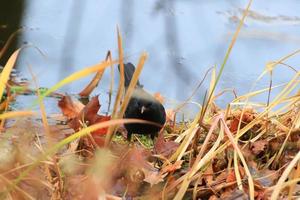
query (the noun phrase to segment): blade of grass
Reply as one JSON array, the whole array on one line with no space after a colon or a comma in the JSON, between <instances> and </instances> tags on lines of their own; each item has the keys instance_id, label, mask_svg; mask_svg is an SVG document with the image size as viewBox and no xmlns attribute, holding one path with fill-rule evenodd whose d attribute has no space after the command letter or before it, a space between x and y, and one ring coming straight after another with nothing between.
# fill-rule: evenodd
<instances>
[{"instance_id":1,"label":"blade of grass","mask_svg":"<svg viewBox=\"0 0 300 200\"><path fill-rule=\"evenodd\" d=\"M232 49L236 41L238 35L244 23L244 21L247 15L252 2L252 0L249 0L248 4L243 14L243 16L232 39L229 47L227 51L224 59L219 72L216 79L214 84L209 95L208 100L207 102L210 102L217 84L219 82L220 78L228 59ZM203 119L209 104L208 103L203 107L204 110L200 109L202 110L198 113L191 126L194 127L195 127L195 122L197 123L201 123ZM178 199L181 199L183 196L188 186L189 182L190 181L186 181L185 184L186 185L183 185L176 195L177 200ZM169 161L173 161L178 155L182 155L184 152L183 153L180 151L185 150L187 150L182 147L185 147L181 144L177 150L172 156ZM193 132L191 132L187 135L189 135ZM185 140L188 139L186 136ZM177 160L179 158L178 156Z\"/></svg>"},{"instance_id":2,"label":"blade of grass","mask_svg":"<svg viewBox=\"0 0 300 200\"><path fill-rule=\"evenodd\" d=\"M119 62L119 72L120 76L117 94L115 98L115 100L113 110L111 115L111 119L117 119L118 117L117 111L118 113L120 103L123 95L124 89L124 80L125 82L124 75L124 70L123 55L122 38L120 34L119 28L117 26L117 36L118 44ZM116 128L115 126L110 126L112 127L109 127L105 140L105 146L108 146L114 133Z\"/></svg>"},{"instance_id":3,"label":"blade of grass","mask_svg":"<svg viewBox=\"0 0 300 200\"><path fill-rule=\"evenodd\" d=\"M239 148L237 142L239 141L235 138L234 138L226 123L224 116L222 116L221 121L222 122L226 133L228 138L229 138L230 143L231 143L235 150L235 152L239 157L243 165L245 172L246 173L248 177L249 195L250 199L253 200L254 200L254 184L252 176L249 169L247 165L247 163L240 149ZM241 184L241 180L237 183ZM237 172L236 175L238 174L239 176L239 172Z\"/></svg>"},{"instance_id":4,"label":"blade of grass","mask_svg":"<svg viewBox=\"0 0 300 200\"><path fill-rule=\"evenodd\" d=\"M279 151L275 158L275 162L277 159L278 161L281 156L283 152L284 148L285 148L289 138L290 138L290 136L292 132L292 130L297 126L295 126L297 122L300 118L300 117L299 113L296 117L296 118L293 123L290 129L287 134L283 143L281 146Z\"/></svg>"},{"instance_id":5,"label":"blade of grass","mask_svg":"<svg viewBox=\"0 0 300 200\"><path fill-rule=\"evenodd\" d=\"M174 109L174 112L178 112L181 109L189 102L190 102L193 97L193 95L194 97L197 91L201 86L205 80L209 72L215 68L212 67L208 69L204 75L202 79L192 92L192 94L185 100L181 104L177 106L178 107Z\"/></svg>"},{"instance_id":6,"label":"blade of grass","mask_svg":"<svg viewBox=\"0 0 300 200\"><path fill-rule=\"evenodd\" d=\"M133 92L138 81L138 79L143 68L145 62L147 58L147 54L145 53L143 53L140 58L139 62L132 77L131 81L127 89L123 102L122 102L120 110L117 116L117 118L122 118L124 114L130 99ZM114 132L111 132L113 133L107 135L106 140L106 145L109 145L113 136Z\"/></svg>"},{"instance_id":7,"label":"blade of grass","mask_svg":"<svg viewBox=\"0 0 300 200\"><path fill-rule=\"evenodd\" d=\"M111 72L110 74L111 76L109 90L109 97L108 108L107 113L109 113L110 109L112 96L114 85L114 68L112 64L110 67L110 72ZM108 57L108 61L111 62L112 62L112 59L111 52Z\"/></svg>"},{"instance_id":8,"label":"blade of grass","mask_svg":"<svg viewBox=\"0 0 300 200\"><path fill-rule=\"evenodd\" d=\"M273 192L271 196L271 199L279 199L279 195L281 191L284 186L285 181L288 177L288 176L294 167L296 166L297 162L299 162L300 158L300 151L299 151L290 163L286 168L277 182L274 188Z\"/></svg>"},{"instance_id":9,"label":"blade of grass","mask_svg":"<svg viewBox=\"0 0 300 200\"><path fill-rule=\"evenodd\" d=\"M9 81L10 74L16 62L18 56L21 50L21 48L17 50L11 55L3 69L3 70L0 75L0 102L2 99L3 95L8 79Z\"/></svg>"},{"instance_id":10,"label":"blade of grass","mask_svg":"<svg viewBox=\"0 0 300 200\"><path fill-rule=\"evenodd\" d=\"M47 120L47 116L44 103L42 98L41 97L40 92L37 81L36 77L33 72L31 67L29 66L28 66L30 73L32 77L33 82L36 88L38 99L40 110L41 115L43 124L45 130L46 136L46 140L47 145L52 145L49 143L50 137L51 139L50 134L49 124Z\"/></svg>"},{"instance_id":11,"label":"blade of grass","mask_svg":"<svg viewBox=\"0 0 300 200\"><path fill-rule=\"evenodd\" d=\"M18 117L33 116L37 114L36 112L30 111L10 111L12 112L7 112L0 115L0 119L2 120L3 119L14 118Z\"/></svg>"},{"instance_id":12,"label":"blade of grass","mask_svg":"<svg viewBox=\"0 0 300 200\"><path fill-rule=\"evenodd\" d=\"M226 64L233 47L234 46L239 34L241 29L243 25L247 15L248 15L249 10L252 3L252 0L249 0L248 4L246 8L243 13L242 19L241 19L237 28L233 36L224 58L219 72L217 76L214 84L211 90L209 91L211 92L209 95L207 103L204 107L204 109L203 113L206 113L206 111L208 107L212 97L213 97L213 93L216 88L217 85L219 81ZM200 123L202 121L204 116L203 115L200 119Z\"/></svg>"},{"instance_id":13,"label":"blade of grass","mask_svg":"<svg viewBox=\"0 0 300 200\"><path fill-rule=\"evenodd\" d=\"M26 196L26 199L35 200L35 198L34 198L28 193L21 188L16 186L17 187L15 187L17 191L21 193L25 198ZM12 183L11 180L7 179L6 177L1 174L0 175L0 179L2 179L2 181L8 184L9 185L13 184ZM9 199L2 196L2 197L1 196L1 194L0 192L0 196L1 198L5 199Z\"/></svg>"},{"instance_id":14,"label":"blade of grass","mask_svg":"<svg viewBox=\"0 0 300 200\"><path fill-rule=\"evenodd\" d=\"M99 70L95 75L92 80L79 94L81 97L86 97L90 95L95 88L96 88L99 83L99 82L101 79L106 68L102 69L104 70ZM107 53L105 61L108 61L108 57L110 56L110 51L107 52L109 53Z\"/></svg>"},{"instance_id":15,"label":"blade of grass","mask_svg":"<svg viewBox=\"0 0 300 200\"><path fill-rule=\"evenodd\" d=\"M72 74L59 82L50 88L43 94L41 96L42 99L49 95L53 92L65 85L77 80L86 76L92 73L99 72L97 71L102 70L107 67L108 67L112 64L115 64L119 62L117 61L113 61L112 63L110 62L105 61L101 63L91 66L79 71Z\"/></svg>"},{"instance_id":16,"label":"blade of grass","mask_svg":"<svg viewBox=\"0 0 300 200\"><path fill-rule=\"evenodd\" d=\"M204 150L207 147L203 147L206 145L203 145L192 167L184 176L185 177L183 180L182 184L181 184L179 189L174 198L174 200L182 200L191 182L193 177L196 173L198 171L206 164L210 161L211 161L213 155L215 151L219 145L224 136L222 130L220 130L220 133L216 141L210 150L205 154L203 158L202 157ZM220 119L220 116L217 116L214 120L214 121L210 129L207 138L206 136L206 140L209 140L210 137L217 126Z\"/></svg>"}]
</instances>

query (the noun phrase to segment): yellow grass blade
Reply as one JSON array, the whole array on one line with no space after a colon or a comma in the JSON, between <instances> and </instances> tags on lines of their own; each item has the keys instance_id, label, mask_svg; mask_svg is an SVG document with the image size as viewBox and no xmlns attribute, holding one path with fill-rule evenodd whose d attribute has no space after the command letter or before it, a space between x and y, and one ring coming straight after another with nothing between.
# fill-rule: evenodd
<instances>
[{"instance_id":1,"label":"yellow grass blade","mask_svg":"<svg viewBox=\"0 0 300 200\"><path fill-rule=\"evenodd\" d=\"M62 80L56 84L48 90L42 95L40 96L43 98L47 96L58 89L67 84L77 80L86 76L93 73L103 70L112 64L115 64L119 62L117 61L113 61L112 63L107 61L105 61L103 62L95 65L84 69L74 73L71 75Z\"/></svg>"},{"instance_id":2,"label":"yellow grass blade","mask_svg":"<svg viewBox=\"0 0 300 200\"><path fill-rule=\"evenodd\" d=\"M290 173L299 161L300 159L300 151L299 151L290 163L286 168L277 182L277 183L274 188L274 190L271 196L271 199L274 200L279 199L279 195L284 185L285 180L287 179Z\"/></svg>"},{"instance_id":3,"label":"yellow grass blade","mask_svg":"<svg viewBox=\"0 0 300 200\"><path fill-rule=\"evenodd\" d=\"M131 81L127 89L127 91L124 98L123 102L121 106L121 109L118 116L120 119L124 114L126 109L132 94L138 81L138 79L140 75L143 68L145 62L147 58L148 57L146 53L143 53L140 58L139 62L136 68Z\"/></svg>"},{"instance_id":4,"label":"yellow grass blade","mask_svg":"<svg viewBox=\"0 0 300 200\"><path fill-rule=\"evenodd\" d=\"M105 67L103 70L99 70L93 78L91 82L78 94L83 97L89 96L92 92L97 86L103 75L105 70ZM105 60L108 61L108 59L110 56L110 51L108 51L107 55Z\"/></svg>"},{"instance_id":5,"label":"yellow grass blade","mask_svg":"<svg viewBox=\"0 0 300 200\"><path fill-rule=\"evenodd\" d=\"M10 111L12 112L7 112L0 115L0 119L3 120L1 119L13 118L18 117L33 116L37 114L36 112L30 111Z\"/></svg>"},{"instance_id":6,"label":"yellow grass blade","mask_svg":"<svg viewBox=\"0 0 300 200\"><path fill-rule=\"evenodd\" d=\"M176 195L175 196L174 200L182 200L192 180L192 178L196 173L198 171L206 164L210 161L216 150L223 138L223 131L221 130L216 141L210 150L202 157L204 150L204 148L203 147L197 156L197 157L191 169L187 172L183 181ZM214 122L210 130L206 139L208 141L214 130L217 126L220 117L216 117Z\"/></svg>"},{"instance_id":7,"label":"yellow grass blade","mask_svg":"<svg viewBox=\"0 0 300 200\"><path fill-rule=\"evenodd\" d=\"M119 28L117 26L117 33L118 45L119 61L119 65L120 67L119 72L120 76L117 94L116 95L113 110L111 116L112 119L116 119L118 118L118 114L117 114L121 100L123 95L124 89L124 80L125 82L124 75L124 70L123 55L122 38L120 34ZM105 146L107 146L109 145L115 131L116 126L112 126L108 128L107 134L105 140Z\"/></svg>"},{"instance_id":8,"label":"yellow grass blade","mask_svg":"<svg viewBox=\"0 0 300 200\"><path fill-rule=\"evenodd\" d=\"M0 100L1 100L6 86L8 79L9 81L10 74L16 62L18 56L21 49L18 49L12 54L4 67L3 71L1 72L0 79Z\"/></svg>"},{"instance_id":9,"label":"yellow grass blade","mask_svg":"<svg viewBox=\"0 0 300 200\"><path fill-rule=\"evenodd\" d=\"M136 68L130 83L127 89L127 91L124 98L123 103L122 102L121 108L117 116L116 117L118 118L122 118L124 114L130 99L133 92L138 81L138 79L143 68L145 62L147 58L147 54L145 53L143 53L140 58L139 62ZM107 146L110 142L113 136L113 132L112 132L108 134L107 133L106 141Z\"/></svg>"},{"instance_id":10,"label":"yellow grass blade","mask_svg":"<svg viewBox=\"0 0 300 200\"><path fill-rule=\"evenodd\" d=\"M224 119L225 118L221 118L225 131L228 137L230 142L234 148L235 152L239 157L242 163L248 178L249 192L249 196L251 200L254 200L254 182L246 161L241 151L238 146L237 141L239 141L235 138L233 138L232 134L227 125ZM237 157L236 160L235 172L237 176L240 180L237 181L239 182L237 183L242 184L241 178L239 174L237 163ZM239 185L240 189L242 189L242 185Z\"/></svg>"}]
</instances>

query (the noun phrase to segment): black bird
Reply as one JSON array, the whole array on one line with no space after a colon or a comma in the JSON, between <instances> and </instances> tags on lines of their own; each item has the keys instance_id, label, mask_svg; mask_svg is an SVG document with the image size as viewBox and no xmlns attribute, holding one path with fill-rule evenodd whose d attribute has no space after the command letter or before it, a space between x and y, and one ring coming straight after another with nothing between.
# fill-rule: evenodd
<instances>
[{"instance_id":1,"label":"black bird","mask_svg":"<svg viewBox=\"0 0 300 200\"><path fill-rule=\"evenodd\" d=\"M131 135L134 134L150 135L152 140L153 140L160 130L165 123L166 119L166 114L163 105L150 94L144 90L142 85L138 81L135 89L130 99L123 118L129 118L140 119L156 123L158 125L136 123L124 124L127 131L127 140L131 142ZM125 90L129 85L135 70L135 66L131 63L126 63L128 64L124 64L124 68ZM119 68L120 70L120 65Z\"/></svg>"}]
</instances>

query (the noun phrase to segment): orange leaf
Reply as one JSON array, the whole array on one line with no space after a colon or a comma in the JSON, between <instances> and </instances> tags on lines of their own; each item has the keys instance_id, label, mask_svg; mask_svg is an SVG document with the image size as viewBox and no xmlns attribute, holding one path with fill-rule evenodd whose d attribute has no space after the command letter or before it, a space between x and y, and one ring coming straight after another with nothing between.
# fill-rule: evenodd
<instances>
[{"instance_id":1,"label":"orange leaf","mask_svg":"<svg viewBox=\"0 0 300 200\"><path fill-rule=\"evenodd\" d=\"M62 111L63 115L67 117L68 119L72 119L76 117L77 117L80 112L84 107L84 105L78 101L76 102L73 101L70 96L63 96L63 97L58 103L58 105Z\"/></svg>"},{"instance_id":2,"label":"orange leaf","mask_svg":"<svg viewBox=\"0 0 300 200\"><path fill-rule=\"evenodd\" d=\"M70 128L74 129L75 131L79 131L82 127L82 121L88 125L92 125L98 123L99 123L110 120L112 118L109 116L105 116L99 115L97 114L101 106L98 99L98 96L93 97L87 105L80 109L80 106L76 105L72 100L70 97L66 96L65 97L64 96L60 102L59 100L59 106L62 110L63 114L67 116L70 120L68 124ZM103 136L107 133L108 128L101 128L91 133L93 139L99 146L103 146L104 144L104 140Z\"/></svg>"},{"instance_id":3,"label":"orange leaf","mask_svg":"<svg viewBox=\"0 0 300 200\"><path fill-rule=\"evenodd\" d=\"M179 144L173 141L165 141L164 137L163 136L163 132L160 132L158 137L154 145L155 149L157 153L163 155L163 156L168 158L170 156L175 152L179 145Z\"/></svg>"},{"instance_id":4,"label":"orange leaf","mask_svg":"<svg viewBox=\"0 0 300 200\"><path fill-rule=\"evenodd\" d=\"M166 173L173 172L181 168L182 166L183 160L179 160L177 161L173 164L168 165L164 168L162 170L162 174Z\"/></svg>"}]
</instances>

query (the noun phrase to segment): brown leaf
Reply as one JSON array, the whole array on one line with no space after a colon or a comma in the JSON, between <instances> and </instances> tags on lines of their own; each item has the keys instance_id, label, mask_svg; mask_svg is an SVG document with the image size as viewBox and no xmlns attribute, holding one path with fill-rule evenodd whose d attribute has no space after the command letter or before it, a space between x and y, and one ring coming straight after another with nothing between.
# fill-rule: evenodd
<instances>
[{"instance_id":1,"label":"brown leaf","mask_svg":"<svg viewBox=\"0 0 300 200\"><path fill-rule=\"evenodd\" d=\"M103 188L95 183L95 181L90 177L80 175L76 175L68 178L66 183L66 187L65 187L67 191L66 192L65 199L70 200L77 199L75 200L92 199L98 199L99 193Z\"/></svg>"},{"instance_id":2,"label":"brown leaf","mask_svg":"<svg viewBox=\"0 0 300 200\"><path fill-rule=\"evenodd\" d=\"M77 131L81 128L81 123L79 123L83 120L90 125L110 120L110 116L106 116L98 115L97 113L100 108L101 107L99 103L98 96L94 96L90 101L82 110L74 119L70 121L70 127ZM97 130L93 133L98 134L102 134L102 135L106 134L107 130L107 128L104 128L102 129Z\"/></svg>"},{"instance_id":3,"label":"brown leaf","mask_svg":"<svg viewBox=\"0 0 300 200\"><path fill-rule=\"evenodd\" d=\"M148 161L150 158L151 154L150 150L145 149L139 146L128 147L128 145L113 144L112 146L114 154L120 156L118 164L113 167L113 173L112 171L114 183L112 188L123 196L124 192L130 196L134 196L138 195L140 190L143 185L142 183L147 175L156 170Z\"/></svg>"},{"instance_id":4,"label":"brown leaf","mask_svg":"<svg viewBox=\"0 0 300 200\"><path fill-rule=\"evenodd\" d=\"M156 153L162 155L167 158L171 156L176 150L178 148L179 144L173 141L165 141L164 137L163 136L163 132L160 132L158 137L155 143L154 147L156 151Z\"/></svg>"},{"instance_id":5,"label":"brown leaf","mask_svg":"<svg viewBox=\"0 0 300 200\"><path fill-rule=\"evenodd\" d=\"M235 111L232 115L233 118L230 123L230 131L234 133L235 132L237 131L240 120L242 120L242 122L241 127L242 127L246 124L250 123L251 121L255 119L255 114L253 110L249 108L249 109L244 110L243 115L241 118L242 112L243 111L239 110Z\"/></svg>"},{"instance_id":6,"label":"brown leaf","mask_svg":"<svg viewBox=\"0 0 300 200\"><path fill-rule=\"evenodd\" d=\"M123 166L135 166L139 168L145 168L151 170L155 169L148 163L148 159L150 158L151 154L152 153L148 150L138 146L138 147L135 146L130 149L129 150L125 157L123 163L122 161Z\"/></svg>"},{"instance_id":7,"label":"brown leaf","mask_svg":"<svg viewBox=\"0 0 300 200\"><path fill-rule=\"evenodd\" d=\"M264 151L268 144L268 141L266 140L258 140L260 141L256 141L251 144L251 148L252 154L253 152L256 156L257 155L262 152Z\"/></svg>"},{"instance_id":8,"label":"brown leaf","mask_svg":"<svg viewBox=\"0 0 300 200\"><path fill-rule=\"evenodd\" d=\"M235 172L232 170L230 170L228 174L226 179L226 183L229 183L237 181L236 180Z\"/></svg>"},{"instance_id":9,"label":"brown leaf","mask_svg":"<svg viewBox=\"0 0 300 200\"><path fill-rule=\"evenodd\" d=\"M219 199L233 200L248 199L249 199L249 196L245 193L244 193L241 191L235 188L236 189L226 188L221 194L220 198Z\"/></svg>"},{"instance_id":10,"label":"brown leaf","mask_svg":"<svg viewBox=\"0 0 300 200\"><path fill-rule=\"evenodd\" d=\"M147 173L145 173L145 177L144 181L148 183L150 183L151 187L152 187L152 186L164 181L164 177L168 174L164 174L157 172L159 171L147 171Z\"/></svg>"},{"instance_id":11,"label":"brown leaf","mask_svg":"<svg viewBox=\"0 0 300 200\"><path fill-rule=\"evenodd\" d=\"M77 117L80 112L84 107L84 105L78 101L74 102L71 98L70 96L65 96L58 102L58 106L61 108L63 115L65 115L68 119L72 119L76 117Z\"/></svg>"},{"instance_id":12,"label":"brown leaf","mask_svg":"<svg viewBox=\"0 0 300 200\"><path fill-rule=\"evenodd\" d=\"M182 166L183 160L178 160L180 161L177 161L173 164L168 165L164 168L163 168L161 173L163 174L166 173L173 172L181 168Z\"/></svg>"},{"instance_id":13,"label":"brown leaf","mask_svg":"<svg viewBox=\"0 0 300 200\"><path fill-rule=\"evenodd\" d=\"M92 125L98 123L99 123L110 120L111 118L110 116L106 116L100 115L97 114L101 106L98 99L98 96L93 97L86 106L85 106L79 111L80 108L74 103L70 97L66 96L59 102L59 105L62 110L63 114L67 116L70 120L68 124L70 128L71 128L76 131L79 131L82 127L82 121L88 125ZM107 133L107 128L102 128L97 130L96 130L91 133L92 137L93 138L89 138L88 143L94 144L95 143L99 146L103 146L104 144L104 140L105 140L103 136ZM89 146L91 145L87 144L85 145Z\"/></svg>"},{"instance_id":14,"label":"brown leaf","mask_svg":"<svg viewBox=\"0 0 300 200\"><path fill-rule=\"evenodd\" d=\"M212 185L213 181L214 181L213 176L214 174L212 165L209 165L206 171L205 170L205 174L207 174L207 175L203 177L206 182L208 186Z\"/></svg>"}]
</instances>

